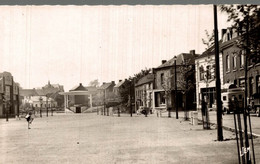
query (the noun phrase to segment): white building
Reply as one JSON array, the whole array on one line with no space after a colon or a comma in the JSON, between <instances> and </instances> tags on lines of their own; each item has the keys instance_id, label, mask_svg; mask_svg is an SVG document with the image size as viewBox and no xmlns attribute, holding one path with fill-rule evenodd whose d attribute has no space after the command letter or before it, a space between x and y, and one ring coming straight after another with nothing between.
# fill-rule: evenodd
<instances>
[{"instance_id":1,"label":"white building","mask_svg":"<svg viewBox=\"0 0 260 164\"><path fill-rule=\"evenodd\" d=\"M206 51L200 56L195 59L195 63L196 81L196 99L197 109L201 109L201 100L203 99L209 103L210 104L208 104L210 108L215 108L216 106L216 87L215 64L215 57L214 46ZM220 52L219 57L220 75L221 89L227 89L228 86L223 84L223 69L222 52L221 54Z\"/></svg>"}]
</instances>

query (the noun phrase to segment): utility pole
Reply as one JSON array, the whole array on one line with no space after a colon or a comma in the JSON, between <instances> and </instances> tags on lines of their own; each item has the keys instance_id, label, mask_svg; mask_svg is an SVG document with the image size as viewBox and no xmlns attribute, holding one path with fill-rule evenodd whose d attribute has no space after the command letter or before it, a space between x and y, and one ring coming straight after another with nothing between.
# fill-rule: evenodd
<instances>
[{"instance_id":1,"label":"utility pole","mask_svg":"<svg viewBox=\"0 0 260 164\"><path fill-rule=\"evenodd\" d=\"M178 119L178 108L177 103L178 105L177 98L177 72L176 67L177 69L176 64L177 57L175 55L174 59L174 63L175 73L174 72L175 78L174 77L175 83L175 107L176 115L176 119Z\"/></svg>"},{"instance_id":2,"label":"utility pole","mask_svg":"<svg viewBox=\"0 0 260 164\"><path fill-rule=\"evenodd\" d=\"M222 110L221 93L220 76L219 59L219 50L218 37L218 33L217 16L217 7L218 6L214 5L214 26L215 50L215 58L216 70L215 68L216 76L216 89L217 107L217 140L219 141L223 141L223 137L222 120Z\"/></svg>"},{"instance_id":3,"label":"utility pole","mask_svg":"<svg viewBox=\"0 0 260 164\"><path fill-rule=\"evenodd\" d=\"M243 113L244 123L244 129L245 141L245 145L246 149L249 148L249 144L247 130L248 132L247 127L247 114L250 114L248 110L247 98L248 94L247 84L247 80L248 72L247 74L248 60L248 56L250 52L249 47L249 38L248 34L249 26L248 17L248 13L246 16L246 47L245 64L244 70L245 72L245 88L244 107ZM246 157L247 163L249 163L251 164L250 151L247 154L246 152Z\"/></svg>"}]
</instances>

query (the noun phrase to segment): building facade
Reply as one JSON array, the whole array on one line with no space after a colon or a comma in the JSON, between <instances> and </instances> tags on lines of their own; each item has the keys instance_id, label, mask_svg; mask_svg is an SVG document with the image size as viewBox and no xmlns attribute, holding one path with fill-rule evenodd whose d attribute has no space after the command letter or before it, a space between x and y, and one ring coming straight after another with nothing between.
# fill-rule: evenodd
<instances>
[{"instance_id":1,"label":"building facade","mask_svg":"<svg viewBox=\"0 0 260 164\"><path fill-rule=\"evenodd\" d=\"M149 74L143 77L136 82L135 87L135 111L136 111L141 107L147 107L151 109L153 108L153 91L154 79L154 75L151 73L149 73Z\"/></svg>"},{"instance_id":2,"label":"building facade","mask_svg":"<svg viewBox=\"0 0 260 164\"><path fill-rule=\"evenodd\" d=\"M169 61L163 60L161 65L158 67L153 69L154 76L155 80L154 79L153 100L153 108L155 109L160 108L158 109L165 108L167 105L168 110L173 110L176 106L180 111L187 107L187 109L191 110L195 108L195 85L194 86L195 81L195 58L200 55L195 54L195 50L191 50L190 53L183 53L178 55L174 58L170 59ZM188 82L194 85L193 89L188 91ZM167 91L169 94L165 97ZM175 93L175 88L177 89ZM189 99L189 101L185 100ZM167 97L167 102L166 100Z\"/></svg>"},{"instance_id":3,"label":"building facade","mask_svg":"<svg viewBox=\"0 0 260 164\"><path fill-rule=\"evenodd\" d=\"M18 115L19 115L19 104L20 106L19 99L19 84L15 82L14 82L12 74L8 72L2 72L4 73L0 73L0 116L1 118L6 117L7 113L9 117L14 117Z\"/></svg>"},{"instance_id":4,"label":"building facade","mask_svg":"<svg viewBox=\"0 0 260 164\"><path fill-rule=\"evenodd\" d=\"M197 109L201 109L201 100L204 99L207 103L209 108L215 108L216 106L216 100L215 102L216 96L216 87L215 64L215 55L213 50L212 52L212 49L207 50L200 56L195 59L196 66L195 64L196 80L196 98L197 96L196 102L197 106L196 104ZM221 89L226 88L226 86L224 86L223 79L223 70L222 53L220 53L219 56L220 62L219 60L220 65L220 69Z\"/></svg>"},{"instance_id":5,"label":"building facade","mask_svg":"<svg viewBox=\"0 0 260 164\"><path fill-rule=\"evenodd\" d=\"M224 84L230 84L228 85L234 84L236 87L241 88L245 88L245 70L246 54L245 50L243 50L236 45L236 40L239 38L235 38L230 40L223 46L222 45L223 60L223 64ZM247 86L248 90L247 94L248 104L250 104L255 100L259 100L260 96L259 97L260 91L260 63L255 63L254 59L248 59L247 62L248 67L247 70ZM256 101L259 105L260 101Z\"/></svg>"}]
</instances>

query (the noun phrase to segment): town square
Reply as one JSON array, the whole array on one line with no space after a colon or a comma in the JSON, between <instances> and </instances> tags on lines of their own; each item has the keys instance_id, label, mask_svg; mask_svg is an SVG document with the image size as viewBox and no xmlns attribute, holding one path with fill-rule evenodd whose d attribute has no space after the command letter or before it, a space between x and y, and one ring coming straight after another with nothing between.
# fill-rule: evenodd
<instances>
[{"instance_id":1,"label":"town square","mask_svg":"<svg viewBox=\"0 0 260 164\"><path fill-rule=\"evenodd\" d=\"M0 163L160 163L172 163L255 164L260 162L260 21L260 6L256 4L211 4L189 5L140 5L139 3L122 5L101 5L9 5L0 6L0 17L4 20L0 24L0 59Z\"/></svg>"}]
</instances>

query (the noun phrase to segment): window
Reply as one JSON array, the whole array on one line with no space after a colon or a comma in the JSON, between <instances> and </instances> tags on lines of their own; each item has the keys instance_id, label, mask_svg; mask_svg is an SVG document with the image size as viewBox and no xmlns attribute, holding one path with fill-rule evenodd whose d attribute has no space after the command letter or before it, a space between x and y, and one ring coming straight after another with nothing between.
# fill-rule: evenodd
<instances>
[{"instance_id":1,"label":"window","mask_svg":"<svg viewBox=\"0 0 260 164\"><path fill-rule=\"evenodd\" d=\"M204 67L202 66L200 67L199 68L200 81L204 80Z\"/></svg>"},{"instance_id":2,"label":"window","mask_svg":"<svg viewBox=\"0 0 260 164\"><path fill-rule=\"evenodd\" d=\"M246 51L241 51L240 60L240 67L241 69L244 65L244 52Z\"/></svg>"},{"instance_id":3,"label":"window","mask_svg":"<svg viewBox=\"0 0 260 164\"><path fill-rule=\"evenodd\" d=\"M227 97L225 96L223 96L223 101L226 101L227 99Z\"/></svg>"},{"instance_id":4,"label":"window","mask_svg":"<svg viewBox=\"0 0 260 164\"><path fill-rule=\"evenodd\" d=\"M249 80L249 95L250 97L253 93L253 86L254 82L253 77L250 77Z\"/></svg>"},{"instance_id":5,"label":"window","mask_svg":"<svg viewBox=\"0 0 260 164\"><path fill-rule=\"evenodd\" d=\"M234 85L237 85L237 79L234 80Z\"/></svg>"},{"instance_id":6,"label":"window","mask_svg":"<svg viewBox=\"0 0 260 164\"><path fill-rule=\"evenodd\" d=\"M242 95L239 95L239 99L241 100L242 99Z\"/></svg>"},{"instance_id":7,"label":"window","mask_svg":"<svg viewBox=\"0 0 260 164\"><path fill-rule=\"evenodd\" d=\"M237 59L237 55L235 54L234 53L233 60L233 69L235 70L237 67L237 61L236 63Z\"/></svg>"},{"instance_id":8,"label":"window","mask_svg":"<svg viewBox=\"0 0 260 164\"><path fill-rule=\"evenodd\" d=\"M226 57L226 70L227 72L230 71L230 56L228 54Z\"/></svg>"},{"instance_id":9,"label":"window","mask_svg":"<svg viewBox=\"0 0 260 164\"><path fill-rule=\"evenodd\" d=\"M165 104L165 93L163 92L162 91L160 95L161 97L161 104Z\"/></svg>"},{"instance_id":10,"label":"window","mask_svg":"<svg viewBox=\"0 0 260 164\"><path fill-rule=\"evenodd\" d=\"M260 93L260 76L257 76L256 79L256 93Z\"/></svg>"},{"instance_id":11,"label":"window","mask_svg":"<svg viewBox=\"0 0 260 164\"><path fill-rule=\"evenodd\" d=\"M164 83L164 73L161 73L161 85L165 84Z\"/></svg>"},{"instance_id":12,"label":"window","mask_svg":"<svg viewBox=\"0 0 260 164\"><path fill-rule=\"evenodd\" d=\"M245 83L245 80L244 79L240 79L239 82L239 87L244 87Z\"/></svg>"}]
</instances>

